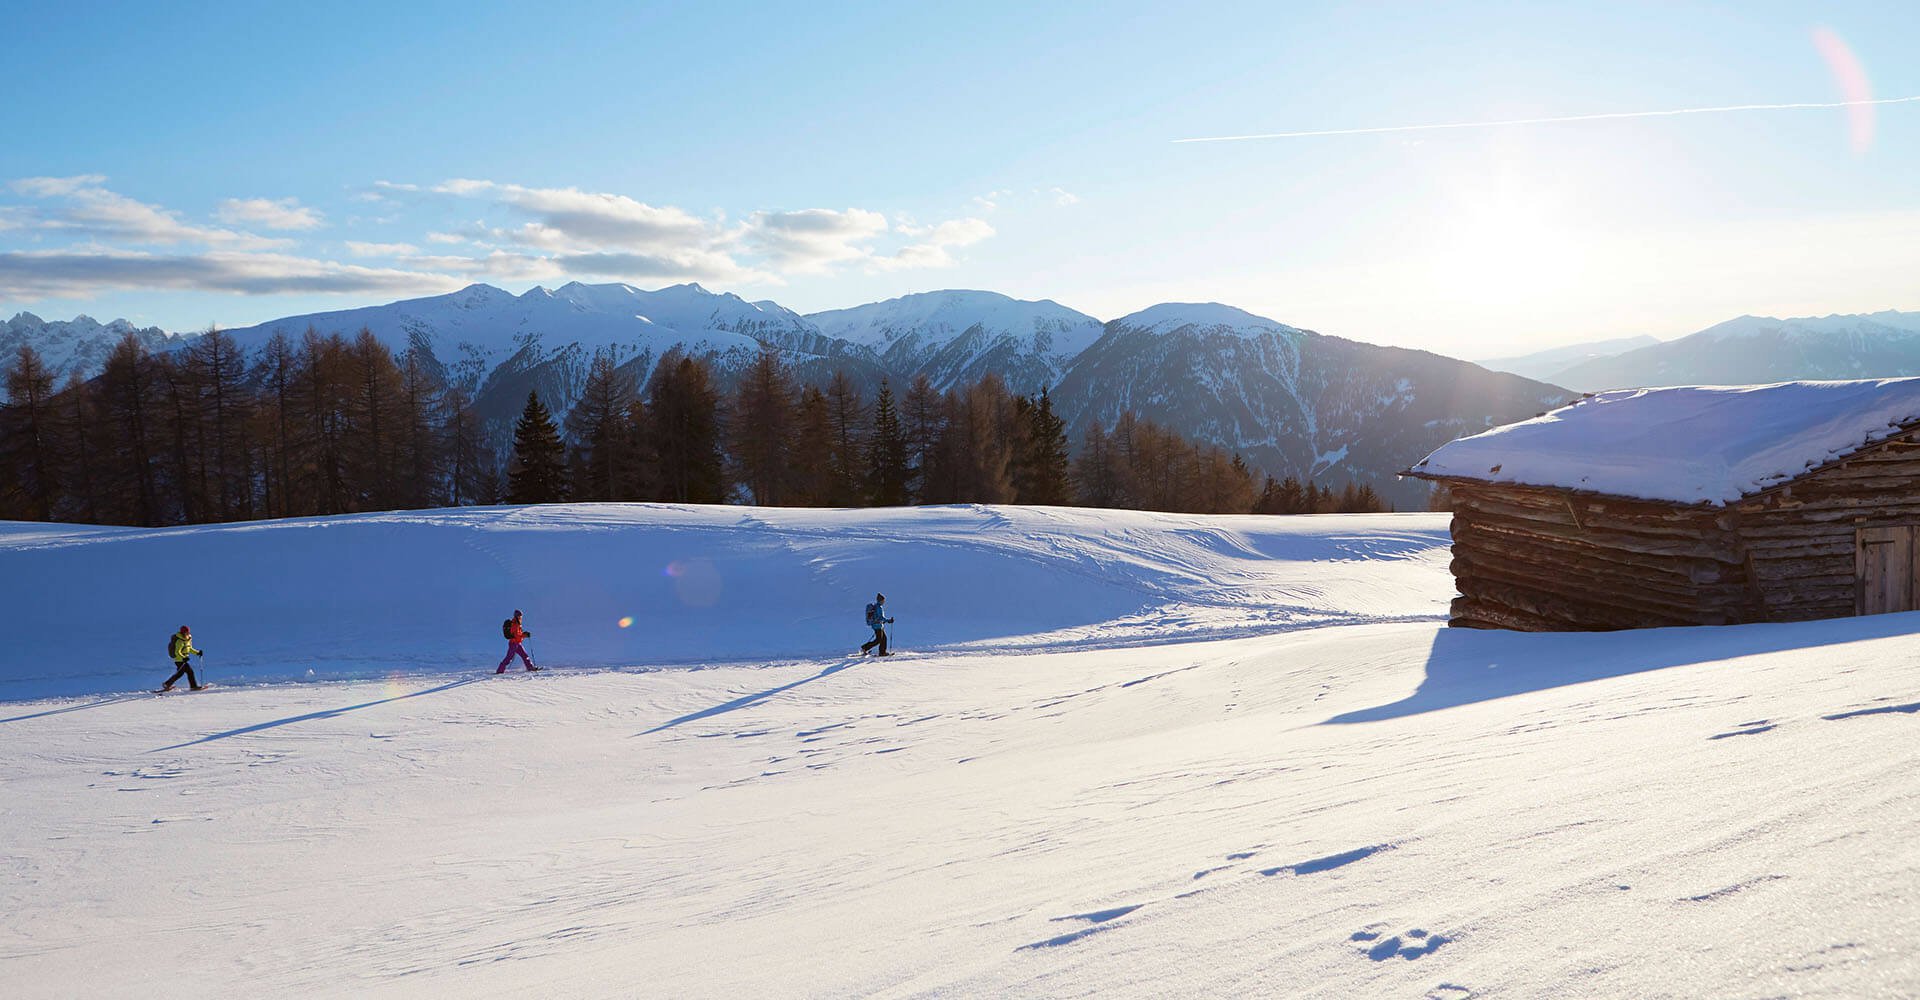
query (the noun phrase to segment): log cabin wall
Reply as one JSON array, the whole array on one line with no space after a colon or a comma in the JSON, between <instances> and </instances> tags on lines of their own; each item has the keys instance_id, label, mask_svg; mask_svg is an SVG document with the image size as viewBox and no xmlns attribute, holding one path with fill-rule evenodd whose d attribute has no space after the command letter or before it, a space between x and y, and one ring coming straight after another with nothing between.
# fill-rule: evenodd
<instances>
[{"instance_id":1,"label":"log cabin wall","mask_svg":"<svg viewBox=\"0 0 1920 1000\"><path fill-rule=\"evenodd\" d=\"M1856 613L1856 529L1920 524L1920 447L1903 439L1880 445L1734 506L1739 533L1752 557L1756 580L1766 602L1767 620L1792 621L1849 616Z\"/></svg>"},{"instance_id":2,"label":"log cabin wall","mask_svg":"<svg viewBox=\"0 0 1920 1000\"><path fill-rule=\"evenodd\" d=\"M1751 575L1733 511L1579 495L1546 489L1465 481L1453 481L1453 571L1459 593L1452 606L1451 625L1536 631L1603 630L1674 625L1725 624L1764 620L1763 593Z\"/></svg>"}]
</instances>

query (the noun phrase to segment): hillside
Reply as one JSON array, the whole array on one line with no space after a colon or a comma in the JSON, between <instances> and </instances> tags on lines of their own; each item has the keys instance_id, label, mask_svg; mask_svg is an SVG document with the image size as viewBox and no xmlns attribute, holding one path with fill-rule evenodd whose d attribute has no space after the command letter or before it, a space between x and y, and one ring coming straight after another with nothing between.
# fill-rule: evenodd
<instances>
[{"instance_id":1,"label":"hillside","mask_svg":"<svg viewBox=\"0 0 1920 1000\"><path fill-rule=\"evenodd\" d=\"M1445 629L1445 515L1214 518L966 508L868 513L556 507L142 532L12 527L4 592L32 645L4 669L102 693L157 674L158 637L190 613L216 687L202 694L110 694L0 706L0 750L9 762L0 954L12 995L373 996L1276 996L1909 996L1920 990L1911 899L1920 882L1910 614L1796 625L1555 636ZM526 606L549 673L492 677L489 636L508 601ZM907 656L866 662L839 655L859 636L857 603L883 580ZM98 603L46 623L57 566L105 584ZM701 669L654 669L691 648Z\"/></svg>"},{"instance_id":2,"label":"hillside","mask_svg":"<svg viewBox=\"0 0 1920 1000\"><path fill-rule=\"evenodd\" d=\"M1078 357L1054 396L1076 442L1092 420L1110 424L1124 409L1242 454L1255 467L1336 483L1352 480L1371 484L1382 496L1404 508L1424 509L1428 487L1395 474L1445 441L1555 408L1572 397L1557 387L1428 353L1366 344L1295 328L1227 306L1210 304L1162 304L1108 323L1103 337Z\"/></svg>"}]
</instances>

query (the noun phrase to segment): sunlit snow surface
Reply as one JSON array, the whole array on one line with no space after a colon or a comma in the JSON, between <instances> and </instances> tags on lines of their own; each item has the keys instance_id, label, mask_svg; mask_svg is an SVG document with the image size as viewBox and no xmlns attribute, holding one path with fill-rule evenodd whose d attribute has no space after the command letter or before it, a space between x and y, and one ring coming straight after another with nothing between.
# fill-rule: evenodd
<instances>
[{"instance_id":1,"label":"sunlit snow surface","mask_svg":"<svg viewBox=\"0 0 1920 1000\"><path fill-rule=\"evenodd\" d=\"M974 508L879 513L580 507L420 514L170 532L18 528L8 537L6 591L19 641L39 643L6 670L87 695L1 704L0 972L10 996L1084 996L1469 997L1910 996L1920 992L1919 692L1909 614L1801 625L1556 636L1446 630L1445 514L1257 519ZM200 694L111 694L161 679L163 625L112 663L128 618L191 614L216 688ZM835 655L862 639L859 603L884 588L907 655L868 661ZM524 607L549 673L495 677L498 618ZM379 679L328 681L339 670L372 674L409 614L421 636ZM657 669L704 644L724 667ZM315 682L265 681L290 676L299 649L313 653ZM259 684L228 677L228 662L250 655ZM47 592L86 578L97 594Z\"/></svg>"}]
</instances>

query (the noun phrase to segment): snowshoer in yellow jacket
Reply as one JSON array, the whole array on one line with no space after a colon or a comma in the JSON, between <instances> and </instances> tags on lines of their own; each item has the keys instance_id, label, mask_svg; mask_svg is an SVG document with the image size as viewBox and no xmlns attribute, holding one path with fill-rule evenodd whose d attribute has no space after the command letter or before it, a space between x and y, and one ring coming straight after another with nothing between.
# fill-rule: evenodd
<instances>
[{"instance_id":1,"label":"snowshoer in yellow jacket","mask_svg":"<svg viewBox=\"0 0 1920 1000\"><path fill-rule=\"evenodd\" d=\"M189 656L203 655L203 651L194 647L190 628L184 624L169 640L169 654L176 664L176 671L159 690L163 692L171 690L173 686L182 675L187 677L192 691L202 689L189 663Z\"/></svg>"}]
</instances>

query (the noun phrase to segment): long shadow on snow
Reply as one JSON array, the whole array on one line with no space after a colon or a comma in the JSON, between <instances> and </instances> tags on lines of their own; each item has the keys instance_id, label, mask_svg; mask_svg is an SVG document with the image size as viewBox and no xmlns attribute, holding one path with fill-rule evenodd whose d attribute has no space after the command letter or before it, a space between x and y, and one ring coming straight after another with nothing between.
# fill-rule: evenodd
<instances>
[{"instance_id":1,"label":"long shadow on snow","mask_svg":"<svg viewBox=\"0 0 1920 1000\"><path fill-rule=\"evenodd\" d=\"M690 722L708 718L753 705L800 686L820 680L847 668L854 664L850 661L828 666L815 675L762 691L737 698L727 702L675 718L636 735L641 736L654 734Z\"/></svg>"},{"instance_id":2,"label":"long shadow on snow","mask_svg":"<svg viewBox=\"0 0 1920 1000\"><path fill-rule=\"evenodd\" d=\"M149 700L152 696L148 694L122 694L93 701L39 712L0 719L0 723L8 723L79 711L92 708L134 700Z\"/></svg>"},{"instance_id":3,"label":"long shadow on snow","mask_svg":"<svg viewBox=\"0 0 1920 1000\"><path fill-rule=\"evenodd\" d=\"M478 682L481 678L470 677L434 687L399 695L335 709L322 710L234 729L166 747L158 748L149 752L162 752L184 748L235 736L248 734L295 723L336 717L354 711L417 697L444 692L462 686Z\"/></svg>"},{"instance_id":4,"label":"long shadow on snow","mask_svg":"<svg viewBox=\"0 0 1920 1000\"><path fill-rule=\"evenodd\" d=\"M1920 633L1920 613L1902 613L1795 623L1663 628L1609 632L1530 633L1458 628L1440 629L1430 650L1424 679L1414 694L1395 702L1345 713L1326 720L1328 724L1360 723L1396 718L1573 684L1708 661Z\"/></svg>"}]
</instances>

